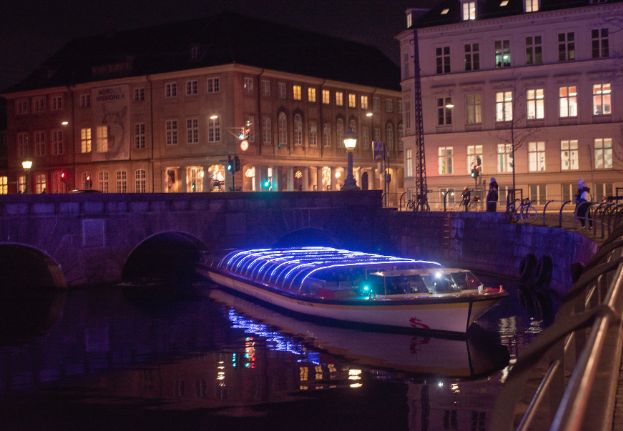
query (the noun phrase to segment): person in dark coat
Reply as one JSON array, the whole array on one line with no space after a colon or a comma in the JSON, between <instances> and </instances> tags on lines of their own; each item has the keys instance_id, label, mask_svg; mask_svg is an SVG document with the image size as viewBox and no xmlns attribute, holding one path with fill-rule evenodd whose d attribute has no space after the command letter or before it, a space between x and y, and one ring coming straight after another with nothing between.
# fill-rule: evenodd
<instances>
[{"instance_id":1,"label":"person in dark coat","mask_svg":"<svg viewBox=\"0 0 623 431\"><path fill-rule=\"evenodd\" d=\"M468 207L471 199L471 193L467 186L466 188L465 186L461 195L462 201L462 205L464 206L464 210L467 212L468 211Z\"/></svg>"},{"instance_id":2,"label":"person in dark coat","mask_svg":"<svg viewBox=\"0 0 623 431\"><path fill-rule=\"evenodd\" d=\"M497 212L498 190L499 188L495 178L491 177L489 185L489 189L486 198L487 212Z\"/></svg>"}]
</instances>

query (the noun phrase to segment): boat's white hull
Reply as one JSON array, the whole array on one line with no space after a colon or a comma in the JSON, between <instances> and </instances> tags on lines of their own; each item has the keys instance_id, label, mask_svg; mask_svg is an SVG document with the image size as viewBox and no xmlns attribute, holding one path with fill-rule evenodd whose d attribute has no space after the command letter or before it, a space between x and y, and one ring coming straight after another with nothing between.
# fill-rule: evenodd
<instances>
[{"instance_id":1,"label":"boat's white hull","mask_svg":"<svg viewBox=\"0 0 623 431\"><path fill-rule=\"evenodd\" d=\"M440 331L458 333L465 333L474 320L498 301L501 296L497 295L477 298L471 297L464 297L458 300L434 302L391 304L372 300L361 305L337 304L307 301L282 295L256 286L252 284L211 270L201 272L216 283L237 292L257 299L268 304L298 313L319 318L372 325L433 331Z\"/></svg>"}]
</instances>

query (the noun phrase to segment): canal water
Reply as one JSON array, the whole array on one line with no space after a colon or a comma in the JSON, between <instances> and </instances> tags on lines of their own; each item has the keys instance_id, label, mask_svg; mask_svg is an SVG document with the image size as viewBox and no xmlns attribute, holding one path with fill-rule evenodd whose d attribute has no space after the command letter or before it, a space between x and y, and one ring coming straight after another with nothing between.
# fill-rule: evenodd
<instances>
[{"instance_id":1,"label":"canal water","mask_svg":"<svg viewBox=\"0 0 623 431\"><path fill-rule=\"evenodd\" d=\"M467 339L447 339L408 334L383 333L327 326L290 317L279 313L205 287L202 297L177 298L161 293L153 298L148 287L130 295L127 287L109 286L80 289L48 298L3 301L0 308L0 422L1 430L315 430L486 430L501 384L517 355L545 325L540 305L511 286L509 298L488 313Z\"/></svg>"}]
</instances>

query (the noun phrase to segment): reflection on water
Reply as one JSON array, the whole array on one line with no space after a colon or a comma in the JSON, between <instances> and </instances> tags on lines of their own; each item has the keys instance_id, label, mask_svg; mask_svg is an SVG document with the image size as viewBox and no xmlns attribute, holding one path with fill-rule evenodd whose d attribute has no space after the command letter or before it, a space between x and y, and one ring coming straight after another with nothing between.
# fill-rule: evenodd
<instances>
[{"instance_id":1,"label":"reflection on water","mask_svg":"<svg viewBox=\"0 0 623 431\"><path fill-rule=\"evenodd\" d=\"M50 321L44 334L0 345L0 421L5 429L239 429L269 429L378 430L485 429L508 360L507 351L513 358L531 335L536 325L516 314L513 305L501 308L482 326L499 326L499 337L477 335L466 340L448 340L407 335L358 331L303 322L234 298L218 297L219 302L205 298L144 304L136 300L129 301L117 288L84 290L69 293L60 312L58 304L50 307L57 321Z\"/></svg>"}]
</instances>

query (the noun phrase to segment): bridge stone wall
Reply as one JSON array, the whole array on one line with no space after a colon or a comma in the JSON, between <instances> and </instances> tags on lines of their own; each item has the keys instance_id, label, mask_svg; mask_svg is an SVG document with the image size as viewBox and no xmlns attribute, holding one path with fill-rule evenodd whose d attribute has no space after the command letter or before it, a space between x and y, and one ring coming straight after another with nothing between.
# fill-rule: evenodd
<instances>
[{"instance_id":1,"label":"bridge stone wall","mask_svg":"<svg viewBox=\"0 0 623 431\"><path fill-rule=\"evenodd\" d=\"M372 247L375 214L381 205L381 193L377 191L356 193L331 192L313 193L300 192L274 193L120 194L14 195L0 198L0 244L20 244L34 248L48 255L61 266L69 286L120 281L123 266L134 249L149 237L168 232L180 232L198 240L208 249L249 246L269 246L286 234L310 227L324 231L341 246L368 249Z\"/></svg>"},{"instance_id":2,"label":"bridge stone wall","mask_svg":"<svg viewBox=\"0 0 623 431\"><path fill-rule=\"evenodd\" d=\"M321 230L335 240L336 246L438 260L446 264L452 264L509 275L517 275L520 259L528 253L551 256L554 263L553 286L561 290L571 285L569 267L572 262L587 262L597 248L596 244L578 233L553 228L505 223L503 214L489 213L414 213L382 208L380 191L360 192L213 193L191 194L125 194L10 195L0 198L0 244L20 244L41 251L60 265L69 286L120 281L123 267L133 250L146 240L160 234L171 232L184 234L195 239L207 249L270 246L289 233L310 228Z\"/></svg>"}]
</instances>

